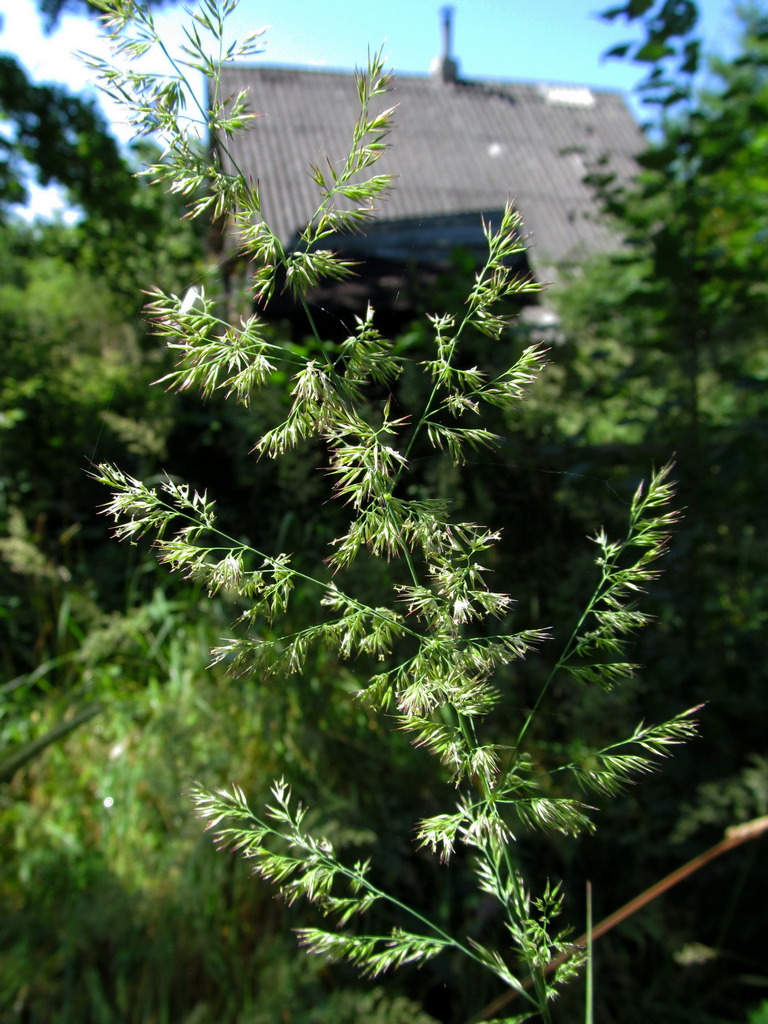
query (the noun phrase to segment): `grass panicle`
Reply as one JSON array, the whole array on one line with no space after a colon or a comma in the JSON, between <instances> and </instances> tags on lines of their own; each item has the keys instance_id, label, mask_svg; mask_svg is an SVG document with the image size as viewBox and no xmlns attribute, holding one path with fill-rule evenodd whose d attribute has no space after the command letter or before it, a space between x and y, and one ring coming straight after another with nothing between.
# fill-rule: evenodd
<instances>
[{"instance_id":1,"label":"grass panicle","mask_svg":"<svg viewBox=\"0 0 768 1024\"><path fill-rule=\"evenodd\" d=\"M222 642L213 655L235 678L258 675L265 683L304 669L310 652L320 649L353 671L362 698L396 720L415 746L436 757L445 769L447 808L417 823L415 841L448 862L461 845L470 854L479 891L496 903L506 925L506 941L494 950L458 934L375 885L375 861L347 861L329 840L307 826L308 816L283 779L273 784L271 804L252 812L240 787L218 792L196 784L192 801L219 845L238 852L291 903L304 898L338 923L336 929L299 928L299 941L312 953L354 964L368 977L454 951L490 971L529 1003L524 1015L550 1020L549 1002L583 962L556 925L564 900L554 884L533 895L520 872L514 850L531 831L578 836L594 830L593 808L578 797L578 788L594 797L614 796L696 731L691 711L659 726L645 726L572 764L545 763L526 744L530 725L544 710L555 677L610 690L632 675L629 639L648 620L637 601L655 577L673 525L671 465L655 472L630 503L626 535L617 541L598 531L595 585L574 628L518 629L512 626L513 597L490 583L494 552L503 541L498 530L457 518L449 501L421 493L417 455L429 450L459 468L504 442L483 420L488 407L502 408L509 420L546 365L546 353L537 345L519 350L510 331L511 301L538 291L538 284L515 268L525 247L519 214L508 205L499 224L483 223L488 255L468 287L462 312L429 315L432 352L415 360L379 332L370 305L341 345L321 339L305 351L269 342L256 314L230 326L201 288L180 297L153 292L149 312L155 331L177 355L177 368L160 381L171 390L219 391L248 406L259 389L285 381L284 413L256 441L257 456L274 461L309 439L326 449L329 498L343 504L347 523L341 535L327 537L327 562L319 573L301 550L269 554L220 531L212 500L169 478L153 488L108 465L93 472L113 493L105 508L121 540L154 534L160 561L213 594L224 590L236 596L243 609L238 634ZM166 78L92 62L106 91L126 103L137 132L160 134L166 155L146 172L170 189L190 196L191 214L230 218L234 246L253 262L253 292L265 303L282 280L302 304L316 283L345 279L354 268L324 245L332 237L364 227L394 182L376 169L394 125L395 107L385 105L392 82L379 52L355 78L360 110L344 162L309 167L318 201L295 250L286 252L264 216L258 189L226 155L231 134L259 128L245 96L221 98L218 77L220 63L256 52L258 32L239 47L226 43L225 23L232 1L205 0L188 27L181 55L169 55L146 8L132 0L98 0L120 57L130 61L153 47L170 61ZM494 721L510 701L510 666L558 643L561 651L531 710L521 712L505 743L495 739ZM467 362L466 341L480 333L509 354L509 366L500 373ZM423 404L406 409L391 397L405 366L423 379ZM295 629L293 613L297 584L314 596L313 621ZM393 911L390 932L365 933L366 914L374 904ZM360 565L382 564L374 603L360 589ZM201 70L211 81L209 108L195 101L188 74ZM566 950L570 955L551 979L544 968Z\"/></svg>"}]
</instances>

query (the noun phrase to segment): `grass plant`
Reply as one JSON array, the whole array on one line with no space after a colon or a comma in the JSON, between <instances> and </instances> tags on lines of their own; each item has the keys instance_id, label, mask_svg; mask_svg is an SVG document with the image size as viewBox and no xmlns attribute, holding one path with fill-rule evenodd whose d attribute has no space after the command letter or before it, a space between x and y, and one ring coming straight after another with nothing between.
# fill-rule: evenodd
<instances>
[{"instance_id":1,"label":"grass plant","mask_svg":"<svg viewBox=\"0 0 768 1024\"><path fill-rule=\"evenodd\" d=\"M221 846L236 850L291 903L304 898L330 922L298 928L299 941L310 953L352 965L371 979L396 968L457 956L519 994L521 1009L505 1021L552 1020L551 1001L585 961L559 922L564 898L558 883L527 880L521 850L534 831L577 838L595 829L593 802L618 795L696 731L692 710L596 746L585 735L578 760L559 759L531 742L532 727L552 699L554 680L608 692L632 676L631 636L648 622L637 601L657 573L674 522L670 465L655 471L630 500L625 533L617 539L596 532L595 582L579 614L546 630L520 624L512 596L488 582L497 549L516 542L493 527L462 520L448 499L430 491L420 466L425 458L471 471L473 460L504 443L494 427L499 409L513 431L516 411L547 364L540 346L518 347L510 328L514 302L539 286L513 268L523 246L520 217L509 206L497 224L484 223L488 259L468 284L461 314L436 311L428 317L431 350L424 359L406 352L378 331L375 310L363 310L340 345L316 336L304 350L274 342L257 311L233 325L222 318L218 301L196 285L180 296L154 290L149 311L156 332L177 353L177 368L162 379L167 388L217 393L248 406L263 388L284 386L287 412L255 444L258 457L275 461L310 444L323 450L329 498L344 505L344 531L327 537L326 560L320 567L302 551L278 550L270 537L253 543L220 528L214 498L168 476L158 485L146 483L113 465L99 465L93 475L112 492L104 510L114 519L116 537L133 542L149 534L161 562L214 597L225 593L240 605L237 629L214 649L213 664L238 686L285 687L291 674L301 679L319 658L354 684L358 706L406 735L424 760L434 758L443 787L442 804L415 823L415 843L445 864L468 861L479 901L489 901L503 926L493 942L451 927L437 908L414 905L383 880L375 846L363 857L333 839L328 806L310 807L286 777L275 778L265 807L250 799L245 783L213 787L203 773L192 794L196 810ZM90 61L106 91L122 101L139 134L159 133L165 156L146 170L153 179L190 200L190 215L228 218L237 249L252 262L256 310L284 286L313 320L308 295L317 281L342 280L353 272L346 260L326 247L329 237L364 227L395 182L376 168L394 125L390 76L379 53L355 77L361 114L350 130L349 157L338 166L309 168L319 199L296 248L287 251L264 217L259 186L228 158L227 139L254 124L246 96L222 97L218 82L221 62L254 54L259 34L239 46L226 42L226 20L235 0L203 0L192 15L181 54L171 55L145 6L132 0L98 0L115 46L116 62ZM531 705L520 707L514 691L516 665L543 657L552 665ZM510 353L507 368L492 374L466 360L467 345L478 339ZM424 400L406 409L399 383L405 369L424 380ZM130 62L153 48L170 61L168 75L146 74ZM201 71L210 81L210 106L200 105L189 77ZM377 580L374 600L364 581ZM208 739L215 758L226 756Z\"/></svg>"}]
</instances>

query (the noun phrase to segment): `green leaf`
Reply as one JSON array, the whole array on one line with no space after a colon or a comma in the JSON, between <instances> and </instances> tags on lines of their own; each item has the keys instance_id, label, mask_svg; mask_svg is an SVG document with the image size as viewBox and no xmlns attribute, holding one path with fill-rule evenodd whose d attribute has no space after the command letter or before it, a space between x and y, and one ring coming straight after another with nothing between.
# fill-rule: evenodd
<instances>
[{"instance_id":1,"label":"green leaf","mask_svg":"<svg viewBox=\"0 0 768 1024\"><path fill-rule=\"evenodd\" d=\"M10 754L5 754L0 761L0 782L10 782L16 772L39 756L42 752L52 745L64 739L86 722L102 712L104 708L100 705L93 705L73 714L34 740L27 742Z\"/></svg>"}]
</instances>

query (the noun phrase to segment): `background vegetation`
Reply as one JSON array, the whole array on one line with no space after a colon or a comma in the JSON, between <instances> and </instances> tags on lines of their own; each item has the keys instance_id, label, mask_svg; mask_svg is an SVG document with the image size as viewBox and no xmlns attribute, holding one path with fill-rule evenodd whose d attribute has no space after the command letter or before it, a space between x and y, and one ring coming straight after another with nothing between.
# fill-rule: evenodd
<instances>
[{"instance_id":1,"label":"background vegetation","mask_svg":"<svg viewBox=\"0 0 768 1024\"><path fill-rule=\"evenodd\" d=\"M11 57L0 62L0 108L13 130L0 167L0 330L5 355L0 406L0 605L3 676L0 691L0 1017L13 1021L321 1022L462 1020L461 976L440 965L370 989L298 951L289 932L295 918L237 863L215 854L190 813L186 792L190 776L215 786L235 778L258 801L282 771L335 811L336 841L385 851L387 867L416 901L437 902L456 925L483 919L484 910L401 840L431 796L423 764L347 698L356 681L326 657L277 692L247 679L234 684L209 667L208 651L227 630L232 608L169 581L145 548L116 547L94 509L105 497L82 472L93 455L148 480L163 468L216 494L235 536L274 535L322 558L321 527L334 509L317 505L319 453L308 446L278 470L247 457L277 395L253 413L168 395L147 385L170 368L139 314L140 290L152 282L177 293L209 273L199 237L171 198L144 187L130 172L143 153L121 154L96 113L79 99L31 87ZM643 19L644 46L624 53L643 62L654 127L637 188L616 191L608 168L595 168L595 183L629 245L622 255L581 268L553 294L563 322L551 364L502 451L460 473L427 466L467 519L504 524L509 556L495 565L530 627L565 620L588 591L592 553L583 541L597 523L618 523L638 478L676 451L678 482L686 514L653 597L656 625L639 640L635 683L613 699L605 733L706 701L701 740L679 753L663 774L605 812L596 838L532 844L526 855L535 871L563 878L578 932L585 878L598 879L596 919L719 838L726 826L768 812L768 753L765 748L766 472L768 201L768 22L760 7L745 9L742 50L703 75L690 4L631 3L613 13ZM598 1021L758 1021L768 987L763 938L766 901L765 838L727 856L637 915L596 947ZM20 224L7 207L22 196L27 165L66 186L84 214L77 226ZM554 713L534 737L541 748L573 745L605 715L587 691L561 687ZM539 683L533 669L520 675L521 704L534 699ZM291 513L276 513L275 496L290 497ZM580 1002L576 991L560 1012L567 1020ZM401 343L420 344L416 328Z\"/></svg>"}]
</instances>

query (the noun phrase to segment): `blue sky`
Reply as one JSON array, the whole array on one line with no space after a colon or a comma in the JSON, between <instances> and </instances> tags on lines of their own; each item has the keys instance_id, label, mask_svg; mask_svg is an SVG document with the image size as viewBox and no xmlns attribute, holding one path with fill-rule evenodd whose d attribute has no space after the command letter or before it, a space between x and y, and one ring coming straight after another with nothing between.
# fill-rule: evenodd
<instances>
[{"instance_id":1,"label":"blue sky","mask_svg":"<svg viewBox=\"0 0 768 1024\"><path fill-rule=\"evenodd\" d=\"M638 68L620 61L601 59L604 50L628 37L626 27L621 22L602 23L595 13L610 5L607 0L455 0L454 50L464 76L551 81L630 90L638 79ZM384 45L394 68L403 72L426 72L440 45L438 0L241 0L233 22L237 32L268 25L264 62L350 68L365 61L367 49ZM69 82L79 89L86 79L70 54L71 49L98 47L97 28L84 17L66 16L59 30L47 39L43 36L33 0L0 0L4 26L0 39L0 49L17 53L35 77ZM735 35L731 0L700 0L703 34L711 49L726 48ZM158 15L158 22L175 32L183 10L179 4Z\"/></svg>"},{"instance_id":2,"label":"blue sky","mask_svg":"<svg viewBox=\"0 0 768 1024\"><path fill-rule=\"evenodd\" d=\"M618 21L603 23L595 13L610 5L608 0L454 0L454 51L462 75L469 78L500 78L586 85L623 91L629 96L641 76L641 69L632 63L601 58L606 49L633 36L635 30ZM264 53L257 59L263 63L349 68L365 63L367 51L384 45L391 67L403 73L428 73L430 62L440 51L440 0L241 0L232 24L236 35L266 26ZM94 20L68 14L52 37L44 37L33 0L0 0L0 49L16 54L36 81L57 81L77 90L88 89L88 76L71 51L105 52ZM732 0L700 0L701 34L709 51L729 52L737 35ZM170 39L177 38L184 6L177 4L156 16ZM108 117L118 116L107 108Z\"/></svg>"}]
</instances>

